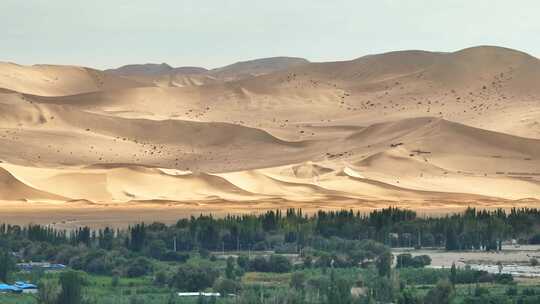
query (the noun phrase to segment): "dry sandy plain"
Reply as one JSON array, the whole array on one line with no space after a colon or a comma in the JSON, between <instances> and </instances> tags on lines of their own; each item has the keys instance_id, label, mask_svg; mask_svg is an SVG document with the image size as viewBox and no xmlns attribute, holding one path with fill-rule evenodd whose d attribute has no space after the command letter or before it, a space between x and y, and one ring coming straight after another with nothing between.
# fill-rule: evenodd
<instances>
[{"instance_id":1,"label":"dry sandy plain","mask_svg":"<svg viewBox=\"0 0 540 304\"><path fill-rule=\"evenodd\" d=\"M81 67L44 65L26 66L0 62L0 220L12 223L34 222L61 225L126 225L140 220L173 222L180 216L209 212L217 214L255 212L277 208L300 207L306 210L351 208L365 211L390 205L414 209L422 213L440 213L456 211L472 205L484 208L540 207L540 60L527 54L506 48L481 46L450 53L403 51L362 57L351 61L312 63L302 59L281 57L243 62L212 70L193 67L173 68L167 65L135 65L104 71Z\"/></svg>"}]
</instances>

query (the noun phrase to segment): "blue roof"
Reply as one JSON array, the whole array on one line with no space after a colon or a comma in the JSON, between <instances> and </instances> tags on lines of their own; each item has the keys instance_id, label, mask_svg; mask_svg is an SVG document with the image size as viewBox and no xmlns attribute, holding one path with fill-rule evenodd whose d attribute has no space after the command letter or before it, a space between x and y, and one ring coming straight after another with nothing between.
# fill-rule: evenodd
<instances>
[{"instance_id":1,"label":"blue roof","mask_svg":"<svg viewBox=\"0 0 540 304\"><path fill-rule=\"evenodd\" d=\"M22 292L22 289L19 288L13 285L4 284L0 284L0 292Z\"/></svg>"}]
</instances>

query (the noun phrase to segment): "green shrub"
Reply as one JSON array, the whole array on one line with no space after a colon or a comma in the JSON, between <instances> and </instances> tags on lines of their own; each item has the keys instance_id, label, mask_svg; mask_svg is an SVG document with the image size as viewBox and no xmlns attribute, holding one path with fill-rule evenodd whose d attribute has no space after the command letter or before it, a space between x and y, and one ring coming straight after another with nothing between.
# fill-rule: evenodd
<instances>
[{"instance_id":1,"label":"green shrub","mask_svg":"<svg viewBox=\"0 0 540 304\"><path fill-rule=\"evenodd\" d=\"M508 288L507 289L505 293L506 295L511 296L516 296L518 294L518 290L517 287L513 286L512 286Z\"/></svg>"},{"instance_id":2,"label":"green shrub","mask_svg":"<svg viewBox=\"0 0 540 304\"><path fill-rule=\"evenodd\" d=\"M201 291L213 285L219 274L217 270L213 268L199 266L199 267L187 265L182 265L178 268L177 272L170 281L169 285L183 291L192 292Z\"/></svg>"}]
</instances>

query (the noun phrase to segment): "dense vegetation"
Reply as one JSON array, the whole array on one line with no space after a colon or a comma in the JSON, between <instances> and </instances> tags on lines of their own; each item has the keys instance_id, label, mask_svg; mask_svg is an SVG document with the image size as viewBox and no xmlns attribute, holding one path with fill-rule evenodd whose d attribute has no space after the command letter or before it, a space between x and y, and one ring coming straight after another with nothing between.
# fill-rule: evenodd
<instances>
[{"instance_id":1,"label":"dense vegetation","mask_svg":"<svg viewBox=\"0 0 540 304\"><path fill-rule=\"evenodd\" d=\"M365 214L348 211L322 212L308 216L300 210L272 211L259 215L228 216L223 218L202 215L181 220L170 226L159 223L139 224L124 230L106 228L97 231L86 227L70 231L61 231L38 225L21 226L0 225L0 281L9 282L19 278L39 282L40 292L37 297L41 303L190 303L171 294L178 291L215 291L228 296L217 299L196 299L200 302L241 303L443 303L447 302L472 303L481 298L491 303L525 303L538 299L536 288L522 289L515 287L511 276L466 269L437 270L422 268L432 262L428 256L399 255L396 259L396 269L392 267L393 258L389 247L440 247L449 250L499 250L503 240L516 239L524 243L540 243L540 211L533 209L513 209L508 213L502 210L488 211L467 210L463 213L441 217L419 217L412 211L389 208ZM60 273L16 272L15 262L44 261L65 264L72 270ZM508 292L499 296L480 284L497 284L508 287ZM29 303L36 303L33 297L19 296L17 304L26 298ZM460 289L461 284L469 284L468 293ZM0 302L9 300L9 296L0 296Z\"/></svg>"}]
</instances>

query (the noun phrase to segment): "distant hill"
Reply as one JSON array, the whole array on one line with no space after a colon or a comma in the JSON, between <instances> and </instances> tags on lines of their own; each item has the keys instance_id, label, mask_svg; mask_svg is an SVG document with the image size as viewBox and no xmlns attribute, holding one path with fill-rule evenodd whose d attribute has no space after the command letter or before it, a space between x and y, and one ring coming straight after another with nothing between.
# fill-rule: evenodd
<instances>
[{"instance_id":1,"label":"distant hill","mask_svg":"<svg viewBox=\"0 0 540 304\"><path fill-rule=\"evenodd\" d=\"M307 59L292 57L272 57L270 58L256 59L254 60L239 62L223 67L211 70L209 73L219 78L226 79L237 79L245 77L266 74L298 66L304 65L309 63Z\"/></svg>"},{"instance_id":2,"label":"distant hill","mask_svg":"<svg viewBox=\"0 0 540 304\"><path fill-rule=\"evenodd\" d=\"M153 76L164 75L173 73L188 74L198 74L207 72L208 70L204 68L198 67L182 67L174 68L169 65L165 63L159 64L147 63L149 64L135 64L127 65L114 69L105 70L106 73L125 76Z\"/></svg>"},{"instance_id":3,"label":"distant hill","mask_svg":"<svg viewBox=\"0 0 540 304\"><path fill-rule=\"evenodd\" d=\"M106 74L117 75L154 85L163 86L189 86L206 84L211 83L232 81L279 71L309 63L306 59L291 57L272 57L235 63L227 66L210 70L200 67L173 67L165 63L159 64L135 64L127 65L114 69L105 70Z\"/></svg>"}]
</instances>

